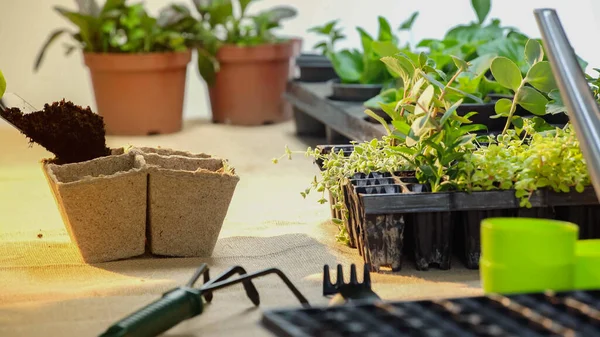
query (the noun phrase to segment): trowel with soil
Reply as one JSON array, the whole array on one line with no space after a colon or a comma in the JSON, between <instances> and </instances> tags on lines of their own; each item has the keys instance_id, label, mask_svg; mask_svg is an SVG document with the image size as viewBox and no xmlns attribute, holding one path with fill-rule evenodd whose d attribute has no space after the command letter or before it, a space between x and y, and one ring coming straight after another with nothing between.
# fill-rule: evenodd
<instances>
[{"instance_id":1,"label":"trowel with soil","mask_svg":"<svg viewBox=\"0 0 600 337\"><path fill-rule=\"evenodd\" d=\"M20 131L33 143L37 143L51 152L57 157L52 162L59 164L75 163L110 155L110 149L106 146L104 123L102 117L92 112L90 108L84 108L66 100L45 105L43 110L36 111L27 103L15 94L6 94L0 104L0 116Z\"/></svg>"}]
</instances>

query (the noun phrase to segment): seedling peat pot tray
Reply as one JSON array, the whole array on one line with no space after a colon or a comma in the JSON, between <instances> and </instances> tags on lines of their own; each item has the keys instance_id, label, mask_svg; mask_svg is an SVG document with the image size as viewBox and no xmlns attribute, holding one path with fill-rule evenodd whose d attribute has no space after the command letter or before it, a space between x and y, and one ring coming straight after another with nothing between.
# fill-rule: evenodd
<instances>
[{"instance_id":1,"label":"seedling peat pot tray","mask_svg":"<svg viewBox=\"0 0 600 337\"><path fill-rule=\"evenodd\" d=\"M480 246L480 224L483 219L493 217L521 217L554 219L572 222L578 225L581 239L600 238L600 205L593 189L589 187L582 192L558 193L549 189L537 190L530 199L532 208L522 208L513 190L486 191L476 192L451 192L429 193L424 185L417 184L411 172L398 172L393 175L401 178L392 178L391 174L373 172L367 175L359 173L342 183L345 205L348 210L348 216L345 225L350 237L350 245L355 248L375 273L389 267L393 271L401 270L403 257L407 254L414 259L417 269L426 270L435 264L441 269L450 269L452 256L455 252L471 270L479 268ZM328 145L319 147L323 153L342 150L348 156L352 151L352 145ZM341 212L332 210L332 217L341 219ZM409 190L403 189L396 179L400 180ZM322 162L316 164L322 169ZM337 201L330 198L332 204Z\"/></svg>"}]
</instances>

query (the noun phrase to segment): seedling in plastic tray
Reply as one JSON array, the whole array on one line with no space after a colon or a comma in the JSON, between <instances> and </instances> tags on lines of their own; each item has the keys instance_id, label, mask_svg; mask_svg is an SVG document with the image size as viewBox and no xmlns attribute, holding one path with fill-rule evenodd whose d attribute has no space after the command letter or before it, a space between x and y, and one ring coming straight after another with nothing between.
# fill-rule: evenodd
<instances>
[{"instance_id":1,"label":"seedling in plastic tray","mask_svg":"<svg viewBox=\"0 0 600 337\"><path fill-rule=\"evenodd\" d=\"M238 266L232 267L211 280L209 274L208 265L203 263L185 286L173 289L163 294L162 298L133 313L112 326L99 337L155 337L185 320L192 318L201 314L204 308L204 300L209 303L212 301L214 291L240 283L244 286L245 292L254 305L258 306L260 302L259 294L251 280L265 275L274 274L278 275L304 307L311 307L306 299L285 275L279 269L271 268L247 275L245 268ZM204 276L204 284L199 288L193 288L200 276ZM240 274L236 279L228 279L235 274Z\"/></svg>"}]
</instances>

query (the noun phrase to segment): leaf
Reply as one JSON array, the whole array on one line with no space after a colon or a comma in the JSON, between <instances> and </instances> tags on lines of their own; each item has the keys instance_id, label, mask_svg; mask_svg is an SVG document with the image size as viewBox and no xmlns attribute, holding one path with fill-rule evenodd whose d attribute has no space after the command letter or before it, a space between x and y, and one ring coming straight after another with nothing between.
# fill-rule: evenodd
<instances>
[{"instance_id":1,"label":"leaf","mask_svg":"<svg viewBox=\"0 0 600 337\"><path fill-rule=\"evenodd\" d=\"M414 113L417 117L418 116L428 111L422 110L425 109L429 109L429 105L430 105L434 95L434 86L430 84L423 92L419 98L418 103L415 107L415 111Z\"/></svg>"},{"instance_id":2,"label":"leaf","mask_svg":"<svg viewBox=\"0 0 600 337\"><path fill-rule=\"evenodd\" d=\"M546 105L548 101L542 94L533 88L523 86L517 93L515 98L517 103L525 109L535 115L539 115L540 116L546 114Z\"/></svg>"},{"instance_id":3,"label":"leaf","mask_svg":"<svg viewBox=\"0 0 600 337\"><path fill-rule=\"evenodd\" d=\"M476 13L478 18L479 24L483 23L487 17L490 11L491 7L491 0L471 0L471 2L472 6Z\"/></svg>"},{"instance_id":4,"label":"leaf","mask_svg":"<svg viewBox=\"0 0 600 337\"><path fill-rule=\"evenodd\" d=\"M0 100L4 94L6 90L7 84L6 86L6 81L4 77L2 72L0 70Z\"/></svg>"},{"instance_id":5,"label":"leaf","mask_svg":"<svg viewBox=\"0 0 600 337\"><path fill-rule=\"evenodd\" d=\"M389 23L385 17L381 16L378 17L379 25L379 29L378 40L381 41L392 41L395 39L394 38L391 27Z\"/></svg>"},{"instance_id":6,"label":"leaf","mask_svg":"<svg viewBox=\"0 0 600 337\"><path fill-rule=\"evenodd\" d=\"M83 15L75 12L71 12L58 6L54 8L57 12L77 26L78 26L81 37L85 45L84 49L87 51L94 51L100 48L94 44L95 37L97 34L100 28L98 19L88 15Z\"/></svg>"},{"instance_id":7,"label":"leaf","mask_svg":"<svg viewBox=\"0 0 600 337\"><path fill-rule=\"evenodd\" d=\"M536 116L531 119L535 122L533 127L536 132L541 132L548 131L556 129L555 128L546 122L543 118Z\"/></svg>"},{"instance_id":8,"label":"leaf","mask_svg":"<svg viewBox=\"0 0 600 337\"><path fill-rule=\"evenodd\" d=\"M539 62L543 61L544 55L544 53L542 47L538 41L533 39L529 39L531 40L528 40L525 46L525 58L529 65L533 65Z\"/></svg>"},{"instance_id":9,"label":"leaf","mask_svg":"<svg viewBox=\"0 0 600 337\"><path fill-rule=\"evenodd\" d=\"M442 124L443 125L446 121L457 109L462 103L463 101L461 98L459 101L454 104L448 109L446 111L440 120L440 124Z\"/></svg>"},{"instance_id":10,"label":"leaf","mask_svg":"<svg viewBox=\"0 0 600 337\"><path fill-rule=\"evenodd\" d=\"M367 115L376 120L381 124L383 125L386 130L387 134L391 136L392 132L389 128L388 123L381 117L368 108L365 112ZM376 139L373 140L377 141Z\"/></svg>"},{"instance_id":11,"label":"leaf","mask_svg":"<svg viewBox=\"0 0 600 337\"><path fill-rule=\"evenodd\" d=\"M370 55L372 50L371 45L374 40L363 28L359 27L356 27L357 31L358 31L361 38L361 41L364 55Z\"/></svg>"},{"instance_id":12,"label":"leaf","mask_svg":"<svg viewBox=\"0 0 600 337\"><path fill-rule=\"evenodd\" d=\"M64 29L60 29L52 32L42 47L37 56L34 65L34 71L38 70L42 62L45 55L45 53L48 47L58 38L63 34L68 32L68 31Z\"/></svg>"},{"instance_id":13,"label":"leaf","mask_svg":"<svg viewBox=\"0 0 600 337\"><path fill-rule=\"evenodd\" d=\"M274 24L278 24L279 22L283 20L292 18L296 16L297 12L295 8L287 6L279 6L271 9L265 12L264 13L268 19L270 23Z\"/></svg>"},{"instance_id":14,"label":"leaf","mask_svg":"<svg viewBox=\"0 0 600 337\"><path fill-rule=\"evenodd\" d=\"M530 69L527 74L526 79L527 82L540 91L547 93L551 92L553 90L557 89L557 85L554 78L550 63L547 61L542 61L534 64Z\"/></svg>"},{"instance_id":15,"label":"leaf","mask_svg":"<svg viewBox=\"0 0 600 337\"><path fill-rule=\"evenodd\" d=\"M412 63L404 56L400 55L401 56L389 56L381 58L381 60L386 66L388 70L392 76L399 77L408 82L408 80L414 72L414 67Z\"/></svg>"},{"instance_id":16,"label":"leaf","mask_svg":"<svg viewBox=\"0 0 600 337\"><path fill-rule=\"evenodd\" d=\"M344 49L344 51L333 53L328 54L336 73L344 83L357 83L360 81L362 69L361 70L361 65L357 63L357 61L350 51Z\"/></svg>"},{"instance_id":17,"label":"leaf","mask_svg":"<svg viewBox=\"0 0 600 337\"><path fill-rule=\"evenodd\" d=\"M213 55L212 55L206 50L201 48L197 48L197 56L198 68L200 73L202 77L206 82L208 86L214 86L216 79L216 74L218 67L218 62Z\"/></svg>"},{"instance_id":18,"label":"leaf","mask_svg":"<svg viewBox=\"0 0 600 337\"><path fill-rule=\"evenodd\" d=\"M210 9L209 7L209 12L210 16L209 21L210 25L213 27L220 24L225 25L229 18L233 16L233 5L231 0L213 0Z\"/></svg>"},{"instance_id":19,"label":"leaf","mask_svg":"<svg viewBox=\"0 0 600 337\"><path fill-rule=\"evenodd\" d=\"M399 132L405 135L408 135L410 131L411 126L404 121L402 120L393 120L392 123L393 127Z\"/></svg>"},{"instance_id":20,"label":"leaf","mask_svg":"<svg viewBox=\"0 0 600 337\"><path fill-rule=\"evenodd\" d=\"M501 36L484 40L489 41L476 47L476 51L478 55L494 54L498 56L506 57L514 62L519 66L527 66L527 62L525 60L525 53L524 51L525 45L518 40L513 38L508 38Z\"/></svg>"},{"instance_id":21,"label":"leaf","mask_svg":"<svg viewBox=\"0 0 600 337\"><path fill-rule=\"evenodd\" d=\"M115 10L123 8L125 6L126 0L106 0L106 1L101 11L100 15L103 16L108 13Z\"/></svg>"},{"instance_id":22,"label":"leaf","mask_svg":"<svg viewBox=\"0 0 600 337\"><path fill-rule=\"evenodd\" d=\"M99 6L96 0L76 0L76 4L78 5L79 13L85 15L89 15L94 17L98 17L100 15L101 11Z\"/></svg>"},{"instance_id":23,"label":"leaf","mask_svg":"<svg viewBox=\"0 0 600 337\"><path fill-rule=\"evenodd\" d=\"M563 102L562 97L560 94L559 90L552 90L548 95L550 99L546 106L546 113L548 114L552 114L565 113L568 111L567 110Z\"/></svg>"},{"instance_id":24,"label":"leaf","mask_svg":"<svg viewBox=\"0 0 600 337\"><path fill-rule=\"evenodd\" d=\"M239 0L240 5L241 15L244 16L246 12L246 10L248 6L253 0Z\"/></svg>"},{"instance_id":25,"label":"leaf","mask_svg":"<svg viewBox=\"0 0 600 337\"><path fill-rule=\"evenodd\" d=\"M519 129L523 129L523 125L524 123L523 119L519 116L513 116L512 119L512 123L515 127Z\"/></svg>"},{"instance_id":26,"label":"leaf","mask_svg":"<svg viewBox=\"0 0 600 337\"><path fill-rule=\"evenodd\" d=\"M470 68L466 61L463 60L455 56L451 55L452 58L455 64L459 70L461 70L465 71Z\"/></svg>"},{"instance_id":27,"label":"leaf","mask_svg":"<svg viewBox=\"0 0 600 337\"><path fill-rule=\"evenodd\" d=\"M505 57L497 57L492 61L491 68L492 73L497 82L501 84L501 85L514 91L518 90L523 80L520 69L518 67L514 62L509 59Z\"/></svg>"},{"instance_id":28,"label":"leaf","mask_svg":"<svg viewBox=\"0 0 600 337\"><path fill-rule=\"evenodd\" d=\"M419 12L413 12L409 18L403 22L401 24L398 29L399 30L410 30L419 14Z\"/></svg>"},{"instance_id":29,"label":"leaf","mask_svg":"<svg viewBox=\"0 0 600 337\"><path fill-rule=\"evenodd\" d=\"M485 125L481 124L473 124L471 125L462 125L460 128L460 129L462 133L475 132L473 131L487 130L487 128Z\"/></svg>"},{"instance_id":30,"label":"leaf","mask_svg":"<svg viewBox=\"0 0 600 337\"><path fill-rule=\"evenodd\" d=\"M509 116L511 108L513 103L510 99L502 98L495 103L495 110L496 114L503 116Z\"/></svg>"},{"instance_id":31,"label":"leaf","mask_svg":"<svg viewBox=\"0 0 600 337\"><path fill-rule=\"evenodd\" d=\"M401 52L401 51L393 42L389 41L373 41L371 46L372 48L373 53L379 58L387 56L392 56L397 54Z\"/></svg>"}]
</instances>

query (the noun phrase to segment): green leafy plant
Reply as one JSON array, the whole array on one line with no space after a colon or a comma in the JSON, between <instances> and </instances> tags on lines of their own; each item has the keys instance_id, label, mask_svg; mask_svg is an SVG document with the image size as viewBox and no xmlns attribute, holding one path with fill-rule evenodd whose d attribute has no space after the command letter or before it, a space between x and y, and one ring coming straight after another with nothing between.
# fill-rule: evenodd
<instances>
[{"instance_id":1,"label":"green leafy plant","mask_svg":"<svg viewBox=\"0 0 600 337\"><path fill-rule=\"evenodd\" d=\"M297 13L295 9L285 6L276 7L250 16L248 12L249 5L257 0L236 0L234 5L234 0L193 0L196 9L200 16L200 38L202 45L197 48L198 54L198 67L201 75L210 87L214 84L216 74L219 69L219 63L216 56L219 49L224 45L236 45L242 47L250 47L265 44L284 42L273 33L274 29L280 27L281 21L295 17Z\"/></svg>"},{"instance_id":2,"label":"green leafy plant","mask_svg":"<svg viewBox=\"0 0 600 337\"><path fill-rule=\"evenodd\" d=\"M361 27L356 28L361 38L362 47L362 51L355 49L347 49L336 52L328 52L327 55L342 83L351 84L380 84L389 82L392 78L385 66L380 60L382 57L392 55L401 50L397 47L398 41L398 37L393 34L390 23L382 16L378 17L379 25L379 31L376 39L370 35Z\"/></svg>"},{"instance_id":3,"label":"green leafy plant","mask_svg":"<svg viewBox=\"0 0 600 337\"><path fill-rule=\"evenodd\" d=\"M307 31L310 32L315 33L323 37L325 40L319 42L313 46L313 49L320 51L321 55L326 55L335 51L335 43L346 38L346 37L342 32L341 28L336 27L339 22L338 20L333 20L321 26L312 27Z\"/></svg>"},{"instance_id":4,"label":"green leafy plant","mask_svg":"<svg viewBox=\"0 0 600 337\"><path fill-rule=\"evenodd\" d=\"M148 14L141 3L131 5L127 5L125 0L107 0L101 8L95 0L77 0L78 11L72 11L59 6L53 7L56 12L76 26L77 31L64 28L53 30L37 55L34 68L37 71L41 65L47 49L63 35L69 35L74 43L65 45L65 55L69 55L74 51L78 49L91 53L141 53L186 51L190 46L198 43L197 21L191 16L190 11L183 5L172 5L162 9L158 17L154 17Z\"/></svg>"},{"instance_id":5,"label":"green leafy plant","mask_svg":"<svg viewBox=\"0 0 600 337\"><path fill-rule=\"evenodd\" d=\"M456 179L460 190L470 191L503 190L515 189L515 197L520 199L520 207L531 207L530 199L534 192L541 188L550 188L557 192L569 192L574 189L581 193L585 187L590 185L590 180L584 158L579 147L579 143L572 126L569 124L563 128L556 128L542 132L535 132L535 120L525 119L524 128L527 132L525 137L519 137L515 130L511 130L507 133L489 139L489 143L464 156L460 164L461 175Z\"/></svg>"},{"instance_id":6,"label":"green leafy plant","mask_svg":"<svg viewBox=\"0 0 600 337\"><path fill-rule=\"evenodd\" d=\"M548 61L543 61L544 57L544 52L540 43L535 40L529 40L526 45L525 52L525 57L529 66L525 77L523 77L520 69L514 62L507 58L503 57L497 57L492 61L491 70L498 83L504 87L514 92L514 97L512 101L506 98L502 98L496 102L495 109L497 116L507 117L507 123L502 133L507 133L511 123L518 129L522 129L523 125L523 121L521 117L513 115L518 105L535 115L541 116L546 114L546 106L550 103L544 93L549 93L557 89L551 67Z\"/></svg>"},{"instance_id":7,"label":"green leafy plant","mask_svg":"<svg viewBox=\"0 0 600 337\"><path fill-rule=\"evenodd\" d=\"M0 70L0 100L4 94L6 90L6 81L2 72Z\"/></svg>"}]
</instances>

